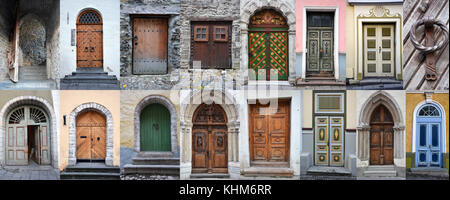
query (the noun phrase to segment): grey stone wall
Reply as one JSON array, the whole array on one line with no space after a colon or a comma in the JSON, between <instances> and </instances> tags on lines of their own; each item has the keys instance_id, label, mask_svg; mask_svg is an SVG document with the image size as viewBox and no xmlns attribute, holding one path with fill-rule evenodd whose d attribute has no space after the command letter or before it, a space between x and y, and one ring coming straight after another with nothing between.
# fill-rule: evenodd
<instances>
[{"instance_id":1,"label":"grey stone wall","mask_svg":"<svg viewBox=\"0 0 450 200\"><path fill-rule=\"evenodd\" d=\"M194 1L188 0L181 0L181 6L180 10L181 14L180 18L181 30L181 64L182 74L179 86L183 88L190 87L189 85L193 81L185 77L193 79L201 80L201 84L205 89L209 85L213 86L216 85L217 80L224 80L228 81L235 80L239 80L240 74L240 50L241 46L240 35L240 0L198 0ZM215 69L202 70L203 73L197 73L192 70L194 67L190 66L191 44L191 21L232 21L232 39L231 50L232 68L225 70L213 70ZM202 77L196 77L200 75Z\"/></svg>"},{"instance_id":2,"label":"grey stone wall","mask_svg":"<svg viewBox=\"0 0 450 200\"><path fill-rule=\"evenodd\" d=\"M22 52L22 62L18 65L23 66L31 66L44 65L46 61L47 54L46 49L46 32L45 28L38 19L32 15L28 15L21 20L19 32L19 45Z\"/></svg>"},{"instance_id":3,"label":"grey stone wall","mask_svg":"<svg viewBox=\"0 0 450 200\"><path fill-rule=\"evenodd\" d=\"M11 49L9 38L10 40L10 30L12 30L13 26L12 21L11 23L13 16L12 11L14 6L13 1L9 0L0 0L0 55L0 81L7 80L9 80L6 60L6 56L7 52Z\"/></svg>"},{"instance_id":4,"label":"grey stone wall","mask_svg":"<svg viewBox=\"0 0 450 200\"><path fill-rule=\"evenodd\" d=\"M180 7L180 0L121 0L121 16L120 20L121 26L121 79L122 89L170 89L176 84L177 80L171 77L177 76L177 72L180 67L180 25L179 21ZM132 68L132 53L133 49L132 40L132 15L141 15L164 16L169 17L168 22L168 74L164 75L134 75Z\"/></svg>"}]
</instances>

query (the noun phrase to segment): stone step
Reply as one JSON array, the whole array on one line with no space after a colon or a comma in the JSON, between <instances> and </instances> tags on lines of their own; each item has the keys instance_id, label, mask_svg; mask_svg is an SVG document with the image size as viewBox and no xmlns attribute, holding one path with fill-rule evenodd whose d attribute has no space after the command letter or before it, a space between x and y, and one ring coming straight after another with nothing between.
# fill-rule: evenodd
<instances>
[{"instance_id":1,"label":"stone step","mask_svg":"<svg viewBox=\"0 0 450 200\"><path fill-rule=\"evenodd\" d=\"M50 80L19 80L19 82L15 83L14 83L10 81L1 81L0 84L0 88L4 89L5 90L15 90L19 89L22 90L28 90L26 89L33 90L43 90L56 89L56 84L54 81Z\"/></svg>"},{"instance_id":2,"label":"stone step","mask_svg":"<svg viewBox=\"0 0 450 200\"><path fill-rule=\"evenodd\" d=\"M120 173L107 173L87 172L62 172L60 175L60 179L63 180L120 180Z\"/></svg>"},{"instance_id":3,"label":"stone step","mask_svg":"<svg viewBox=\"0 0 450 200\"><path fill-rule=\"evenodd\" d=\"M342 167L322 167L314 166L316 167L312 167L307 170L307 175L320 176L352 176L352 172Z\"/></svg>"},{"instance_id":4,"label":"stone step","mask_svg":"<svg viewBox=\"0 0 450 200\"><path fill-rule=\"evenodd\" d=\"M203 174L191 174L190 177L192 179L208 179L212 180L217 179L225 179L230 178L229 174L205 174L201 173Z\"/></svg>"},{"instance_id":5,"label":"stone step","mask_svg":"<svg viewBox=\"0 0 450 200\"><path fill-rule=\"evenodd\" d=\"M395 171L395 167L391 165L372 165L374 166L369 166L368 169L370 171Z\"/></svg>"},{"instance_id":6,"label":"stone step","mask_svg":"<svg viewBox=\"0 0 450 200\"><path fill-rule=\"evenodd\" d=\"M133 165L178 165L176 166L180 165L180 159L178 158L166 158L162 157L152 158L141 157L137 157L132 160Z\"/></svg>"},{"instance_id":7,"label":"stone step","mask_svg":"<svg viewBox=\"0 0 450 200\"><path fill-rule=\"evenodd\" d=\"M359 85L363 86L366 85L376 85L381 84L385 85L390 84L402 84L402 81L397 80L393 79L364 79L359 82Z\"/></svg>"},{"instance_id":8,"label":"stone step","mask_svg":"<svg viewBox=\"0 0 450 200\"><path fill-rule=\"evenodd\" d=\"M251 168L246 168L243 172L244 176L253 177L263 176L270 177L292 177L295 171L289 168L285 168L267 167L249 167Z\"/></svg>"},{"instance_id":9,"label":"stone step","mask_svg":"<svg viewBox=\"0 0 450 200\"><path fill-rule=\"evenodd\" d=\"M302 86L326 86L330 85L335 86L344 86L347 84L344 82L336 81L318 80L311 81L305 80L307 81L301 81L301 80L297 82L297 85Z\"/></svg>"},{"instance_id":10,"label":"stone step","mask_svg":"<svg viewBox=\"0 0 450 200\"><path fill-rule=\"evenodd\" d=\"M120 168L118 167L109 167L105 166L93 167L86 167L74 166L70 166L72 167L68 167L63 171L68 172L73 172L78 173L76 172L82 173L86 172L99 173L120 173Z\"/></svg>"},{"instance_id":11,"label":"stone step","mask_svg":"<svg viewBox=\"0 0 450 200\"><path fill-rule=\"evenodd\" d=\"M128 164L124 166L124 175L135 174L143 174L158 175L179 176L180 174L180 166L178 165L138 165Z\"/></svg>"},{"instance_id":12,"label":"stone step","mask_svg":"<svg viewBox=\"0 0 450 200\"><path fill-rule=\"evenodd\" d=\"M28 66L26 67L19 67L19 80L46 80L47 78L47 74L45 66Z\"/></svg>"},{"instance_id":13,"label":"stone step","mask_svg":"<svg viewBox=\"0 0 450 200\"><path fill-rule=\"evenodd\" d=\"M397 172L395 171L365 171L364 174L364 176L369 177L395 177L397 176Z\"/></svg>"},{"instance_id":14,"label":"stone step","mask_svg":"<svg viewBox=\"0 0 450 200\"><path fill-rule=\"evenodd\" d=\"M449 172L447 168L428 167L427 167L422 167L424 168L410 168L411 172L408 172L414 175L426 176L439 177L449 177Z\"/></svg>"}]
</instances>

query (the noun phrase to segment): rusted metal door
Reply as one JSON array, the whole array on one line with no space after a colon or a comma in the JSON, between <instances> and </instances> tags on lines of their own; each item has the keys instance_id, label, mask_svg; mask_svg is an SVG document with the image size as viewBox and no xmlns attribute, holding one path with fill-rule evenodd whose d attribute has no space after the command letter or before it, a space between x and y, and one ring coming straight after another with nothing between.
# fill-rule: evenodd
<instances>
[{"instance_id":1,"label":"rusted metal door","mask_svg":"<svg viewBox=\"0 0 450 200\"><path fill-rule=\"evenodd\" d=\"M370 127L371 125L370 134L370 165L393 165L394 139L394 135L393 128L394 124L390 113L386 107L381 105L373 111L371 118Z\"/></svg>"},{"instance_id":2,"label":"rusted metal door","mask_svg":"<svg viewBox=\"0 0 450 200\"><path fill-rule=\"evenodd\" d=\"M76 154L78 160L85 160L89 161L96 160L105 160L106 156L106 120L104 116L98 113L93 111L89 111L81 114L77 117L76 128L77 151Z\"/></svg>"},{"instance_id":3,"label":"rusted metal door","mask_svg":"<svg viewBox=\"0 0 450 200\"><path fill-rule=\"evenodd\" d=\"M77 68L103 68L103 39L102 20L100 14L93 10L86 10L81 13L78 18L77 23Z\"/></svg>"},{"instance_id":4,"label":"rusted metal door","mask_svg":"<svg viewBox=\"0 0 450 200\"><path fill-rule=\"evenodd\" d=\"M219 105L213 104L209 105L203 104L195 111L193 121L194 124L192 132L192 173L228 173L228 152L227 125L226 127L227 120L225 112Z\"/></svg>"},{"instance_id":5,"label":"rusted metal door","mask_svg":"<svg viewBox=\"0 0 450 200\"><path fill-rule=\"evenodd\" d=\"M168 42L168 31L168 22L167 18L134 18L133 21L133 72L135 74L167 74Z\"/></svg>"},{"instance_id":6,"label":"rusted metal door","mask_svg":"<svg viewBox=\"0 0 450 200\"><path fill-rule=\"evenodd\" d=\"M265 163L277 163L278 165L283 164L287 165L289 160L290 122L290 102L286 100L279 100L278 107L274 109L267 105L255 104L250 106L250 152L251 160L253 165Z\"/></svg>"},{"instance_id":7,"label":"rusted metal door","mask_svg":"<svg viewBox=\"0 0 450 200\"><path fill-rule=\"evenodd\" d=\"M231 41L232 33L231 22L191 22L191 61L192 63L200 61L202 69L226 69L231 68Z\"/></svg>"}]
</instances>

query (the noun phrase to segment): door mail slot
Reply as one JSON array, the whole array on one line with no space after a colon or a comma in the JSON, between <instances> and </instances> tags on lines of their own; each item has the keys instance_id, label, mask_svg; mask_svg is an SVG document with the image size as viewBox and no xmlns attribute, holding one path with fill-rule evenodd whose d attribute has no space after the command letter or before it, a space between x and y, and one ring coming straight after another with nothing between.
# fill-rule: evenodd
<instances>
[{"instance_id":1,"label":"door mail slot","mask_svg":"<svg viewBox=\"0 0 450 200\"><path fill-rule=\"evenodd\" d=\"M86 136L80 136L80 138L84 138L84 139L88 137Z\"/></svg>"}]
</instances>

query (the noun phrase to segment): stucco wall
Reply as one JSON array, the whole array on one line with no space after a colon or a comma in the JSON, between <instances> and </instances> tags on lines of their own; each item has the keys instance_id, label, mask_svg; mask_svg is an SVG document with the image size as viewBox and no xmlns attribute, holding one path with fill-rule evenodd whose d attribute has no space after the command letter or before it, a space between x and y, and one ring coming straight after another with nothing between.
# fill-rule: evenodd
<instances>
[{"instance_id":1,"label":"stucco wall","mask_svg":"<svg viewBox=\"0 0 450 200\"><path fill-rule=\"evenodd\" d=\"M60 30L61 60L61 67L60 78L64 78L65 75L69 75L76 70L76 46L71 46L72 34L72 30L76 30L76 21L79 14L85 9L91 8L97 10L101 15L103 22L103 57L104 61L103 66L104 71L111 75L115 75L118 79L120 76L120 2L117 0L104 0L100 1L96 0L79 0L75 1L71 0L60 0Z\"/></svg>"},{"instance_id":2,"label":"stucco wall","mask_svg":"<svg viewBox=\"0 0 450 200\"><path fill-rule=\"evenodd\" d=\"M120 160L120 91L77 91L73 90L69 91L65 91L60 91L60 102L62 102L60 108L60 114L61 118L60 127L61 134L60 145L60 169L63 170L68 165L69 159L69 118L70 114L74 111L74 109L83 104L90 103L95 103L103 106L108 109L112 116L113 124L113 166L119 166ZM66 125L64 125L63 118L66 115Z\"/></svg>"}]
</instances>

